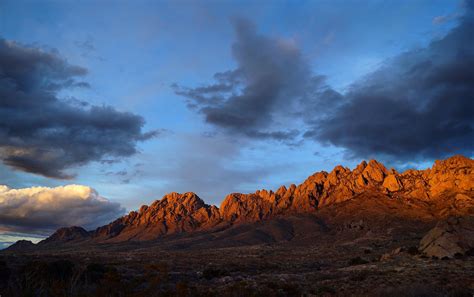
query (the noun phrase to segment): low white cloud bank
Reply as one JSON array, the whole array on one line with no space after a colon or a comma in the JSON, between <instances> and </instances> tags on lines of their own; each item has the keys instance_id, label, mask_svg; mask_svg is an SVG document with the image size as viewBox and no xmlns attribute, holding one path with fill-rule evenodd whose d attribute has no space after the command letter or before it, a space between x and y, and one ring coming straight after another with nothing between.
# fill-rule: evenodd
<instances>
[{"instance_id":1,"label":"low white cloud bank","mask_svg":"<svg viewBox=\"0 0 474 297\"><path fill-rule=\"evenodd\" d=\"M51 188L47 187L35 187L19 189L12 189L6 186L0 185L0 233L7 232L19 232L24 233L49 235L50 232L60 227L71 226L81 226L87 229L91 229L109 222L122 215L126 210L118 203L112 202L101 196L92 188L80 185L70 185Z\"/></svg>"}]
</instances>

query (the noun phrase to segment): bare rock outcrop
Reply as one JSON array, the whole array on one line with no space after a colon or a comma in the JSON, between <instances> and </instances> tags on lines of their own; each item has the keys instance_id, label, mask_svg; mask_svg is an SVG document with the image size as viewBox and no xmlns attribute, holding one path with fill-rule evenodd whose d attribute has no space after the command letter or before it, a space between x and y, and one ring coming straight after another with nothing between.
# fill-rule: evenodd
<instances>
[{"instance_id":1,"label":"bare rock outcrop","mask_svg":"<svg viewBox=\"0 0 474 297\"><path fill-rule=\"evenodd\" d=\"M382 186L385 188L390 192L396 192L402 189L402 185L397 176L398 175L393 174L389 174L384 180Z\"/></svg>"},{"instance_id":2,"label":"bare rock outcrop","mask_svg":"<svg viewBox=\"0 0 474 297\"><path fill-rule=\"evenodd\" d=\"M102 239L115 238L119 240L146 240L155 239L162 235L177 233L194 231L212 227L216 225L221 221L219 211L217 207L208 205L194 193L189 192L184 194L174 193L167 194L161 200L157 200L149 206L142 206L139 211L133 211L128 214L105 226L98 228L92 236L96 239Z\"/></svg>"},{"instance_id":3,"label":"bare rock outcrop","mask_svg":"<svg viewBox=\"0 0 474 297\"><path fill-rule=\"evenodd\" d=\"M323 171L314 174L298 186L292 185L288 188L280 187L276 192L261 190L251 194L244 194L236 193L228 195L221 204L220 212L223 219L231 222L254 221L282 214L301 213L310 213L329 205L346 201L361 193L368 191L382 193L389 196L401 197L405 199L416 199L441 204L449 202L453 199L446 199L444 193L458 193L457 203L467 207L474 206L474 200L472 196L474 189L474 160L461 156L455 156L442 161L436 161L433 168L424 170L408 170L400 174L393 170L387 170L384 165L374 160L368 162L362 161L354 170L341 166L337 166L329 173ZM445 205L446 208L452 205Z\"/></svg>"},{"instance_id":4,"label":"bare rock outcrop","mask_svg":"<svg viewBox=\"0 0 474 297\"><path fill-rule=\"evenodd\" d=\"M455 156L444 160L435 162L432 168L424 170L408 170L400 174L393 169L388 170L384 165L374 160L364 161L352 170L342 166L337 166L330 172L321 171L312 175L299 185L282 186L277 191L260 190L250 194L232 193L225 198L219 208L207 204L194 193L171 193L147 206L143 206L139 209L91 232L83 230L59 230L44 242L89 239L96 241L108 241L153 240L166 235L205 230L221 226L264 220L279 216L309 213L321 213L326 207L357 200L372 198L382 205L379 209L390 212L383 207L397 202L397 209L405 210L403 216L434 220L451 216L474 215L474 160L461 156ZM409 211L399 205L409 205ZM357 213L357 209L351 212Z\"/></svg>"},{"instance_id":5,"label":"bare rock outcrop","mask_svg":"<svg viewBox=\"0 0 474 297\"><path fill-rule=\"evenodd\" d=\"M444 221L440 221L435 228L431 229L420 241L419 250L426 255L431 257L444 258L446 257L451 258L457 255L464 255L474 249L474 217L470 216L464 217L452 217Z\"/></svg>"},{"instance_id":6,"label":"bare rock outcrop","mask_svg":"<svg viewBox=\"0 0 474 297\"><path fill-rule=\"evenodd\" d=\"M461 192L474 191L474 160L463 156L455 156L444 160L436 160L431 170L427 170L427 182L429 186L430 194L433 198L434 197L446 191L454 190Z\"/></svg>"}]
</instances>

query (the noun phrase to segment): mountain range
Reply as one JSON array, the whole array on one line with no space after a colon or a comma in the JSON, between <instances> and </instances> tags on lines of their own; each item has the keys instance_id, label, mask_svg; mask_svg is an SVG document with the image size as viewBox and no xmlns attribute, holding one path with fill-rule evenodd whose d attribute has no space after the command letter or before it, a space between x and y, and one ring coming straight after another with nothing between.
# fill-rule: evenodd
<instances>
[{"instance_id":1,"label":"mountain range","mask_svg":"<svg viewBox=\"0 0 474 297\"><path fill-rule=\"evenodd\" d=\"M438 221L454 216L458 217L474 215L474 160L458 155L444 160L435 161L432 167L424 170L407 170L400 173L374 160L364 161L351 171L348 167L337 166L330 172L316 172L299 185L282 186L275 191L261 190L249 194L233 193L226 196L219 207L207 204L194 193L170 193L158 200L94 230L86 230L77 226L61 228L49 237L35 245L24 241L14 244L8 250L44 249L85 245L140 242L170 244L174 247L202 247L244 245L278 242L312 242L324 234L349 229L381 230L406 233L411 228L420 228L426 231L433 227Z\"/></svg>"}]
</instances>

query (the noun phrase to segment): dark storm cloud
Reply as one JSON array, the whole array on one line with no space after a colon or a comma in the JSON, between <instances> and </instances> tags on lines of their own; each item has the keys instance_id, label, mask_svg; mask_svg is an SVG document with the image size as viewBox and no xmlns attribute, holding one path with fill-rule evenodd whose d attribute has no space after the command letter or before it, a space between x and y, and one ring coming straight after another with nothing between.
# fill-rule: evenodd
<instances>
[{"instance_id":1,"label":"dark storm cloud","mask_svg":"<svg viewBox=\"0 0 474 297\"><path fill-rule=\"evenodd\" d=\"M109 106L90 106L86 104L77 104L77 99L60 100L58 92L76 87L88 87L88 83L77 80L87 74L87 70L81 67L71 65L55 52L48 52L0 39L0 157L4 163L16 169L55 178L70 178L65 169L95 161L100 161L107 157L116 158L126 157L136 153L136 143L153 137L157 132L143 133L142 128L144 121L140 116L125 112L120 112Z\"/></svg>"},{"instance_id":2,"label":"dark storm cloud","mask_svg":"<svg viewBox=\"0 0 474 297\"><path fill-rule=\"evenodd\" d=\"M433 41L426 48L409 51L388 61L379 69L362 80L353 84L349 91L344 96L344 104L336 108L324 119L311 122L312 127L304 136L347 148L352 156L362 156L385 155L405 159L417 157L426 158L437 158L456 153L471 155L474 151L474 49L473 45L474 25L472 2L468 2L468 12L460 21L459 25L441 39Z\"/></svg>"},{"instance_id":3,"label":"dark storm cloud","mask_svg":"<svg viewBox=\"0 0 474 297\"><path fill-rule=\"evenodd\" d=\"M408 51L388 60L377 70L352 84L345 93L340 93L327 84L324 76L313 74L304 58L294 44L285 40L269 38L258 34L250 22L239 20L235 25L237 39L231 49L238 65L237 69L214 74L215 83L195 88L188 88L174 85L176 93L187 98L189 106L203 114L206 121L232 134L242 134L251 138L284 140L294 140L302 129L306 138L348 149L348 155L359 158L375 157L397 159L439 158L456 153L471 155L474 151L474 50L471 39L474 35L473 1L468 1L465 6L468 13L458 19L459 24L441 39L432 41L427 47ZM295 125L300 119L305 124Z\"/></svg>"},{"instance_id":4,"label":"dark storm cloud","mask_svg":"<svg viewBox=\"0 0 474 297\"><path fill-rule=\"evenodd\" d=\"M308 64L295 44L288 40L271 38L258 34L253 24L245 20L240 19L235 21L236 42L232 45L232 52L237 64L237 69L214 74L215 83L195 88L189 88L176 85L172 85L176 93L187 98L188 106L196 109L204 115L206 121L233 134L241 134L255 138L269 138L283 141L293 139L300 133L296 130L289 128L281 121L282 115L288 114L296 110L298 102L312 92L320 81L313 78Z\"/></svg>"}]
</instances>

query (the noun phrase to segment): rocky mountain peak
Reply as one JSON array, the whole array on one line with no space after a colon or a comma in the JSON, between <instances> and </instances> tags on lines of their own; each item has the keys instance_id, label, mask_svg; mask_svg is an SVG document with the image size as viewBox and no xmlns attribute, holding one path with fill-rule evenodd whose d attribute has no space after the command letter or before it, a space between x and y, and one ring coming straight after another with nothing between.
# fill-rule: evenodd
<instances>
[{"instance_id":1,"label":"rocky mountain peak","mask_svg":"<svg viewBox=\"0 0 474 297\"><path fill-rule=\"evenodd\" d=\"M383 164L373 160L362 162L352 170L342 166L337 166L330 172L316 172L299 185L281 186L275 191L262 189L250 194L234 193L227 195L218 208L207 204L194 193L170 193L148 206L144 205L137 211L133 211L111 223L97 229L91 236L96 240L151 240L169 234L203 230L219 226L247 222L254 222L278 216L285 216L298 213L315 213L329 206L347 201L357 197L384 197L379 199L420 200L431 204L436 203L448 209L462 213L474 207L474 160L461 156L455 156L444 160L436 161L431 169L421 170L408 170L402 173L387 169ZM76 233L78 237L89 236L86 230L59 229L51 238L55 239L74 238Z\"/></svg>"},{"instance_id":2,"label":"rocky mountain peak","mask_svg":"<svg viewBox=\"0 0 474 297\"><path fill-rule=\"evenodd\" d=\"M390 172L386 169L384 165L380 163L375 160L370 160L366 167L365 168L362 172L362 174L366 179L370 179L374 181L379 183L384 181L384 179L389 173Z\"/></svg>"},{"instance_id":3,"label":"rocky mountain peak","mask_svg":"<svg viewBox=\"0 0 474 297\"><path fill-rule=\"evenodd\" d=\"M149 206L143 205L138 212L134 211L123 217L105 226L98 228L94 233L94 238L111 238L120 235L130 240L130 237L152 239L162 235L187 231L193 231L201 228L214 226L220 222L220 215L217 207L208 205L194 193L190 192L181 194L180 193L172 192L155 201ZM143 233L137 237L135 233L139 232ZM143 229L149 229L146 233ZM125 234L131 234L130 236Z\"/></svg>"},{"instance_id":4,"label":"rocky mountain peak","mask_svg":"<svg viewBox=\"0 0 474 297\"><path fill-rule=\"evenodd\" d=\"M64 227L59 229L49 237L43 241L39 242L39 245L41 245L53 243L64 243L73 241L77 241L86 239L90 237L90 233L88 231L81 227L75 226L71 226L73 227Z\"/></svg>"},{"instance_id":5,"label":"rocky mountain peak","mask_svg":"<svg viewBox=\"0 0 474 297\"><path fill-rule=\"evenodd\" d=\"M181 194L174 192L167 194L160 200L157 200L149 206L146 211L151 212L165 210L168 212L171 212L177 215L187 215L192 213L203 207L207 207L204 201L200 198L193 192L189 192Z\"/></svg>"},{"instance_id":6,"label":"rocky mountain peak","mask_svg":"<svg viewBox=\"0 0 474 297\"><path fill-rule=\"evenodd\" d=\"M468 170L473 168L474 164L474 160L464 156L460 155L456 155L451 157L444 160L436 160L432 168L432 172L436 172L455 171L467 169Z\"/></svg>"},{"instance_id":7,"label":"rocky mountain peak","mask_svg":"<svg viewBox=\"0 0 474 297\"><path fill-rule=\"evenodd\" d=\"M352 172L348 167L337 166L329 173L324 171L313 174L298 186L292 185L288 188L282 186L276 192L260 190L252 194L246 194L234 193L227 196L222 203L220 210L223 219L235 222L242 221L254 221L278 215L292 213L313 212L322 207L352 199L356 195L368 191L380 193L390 196L394 195L407 198L425 199L435 199L447 191L460 192L468 192L474 190L473 169L474 160L461 156L455 156L443 161L437 161L432 169L422 170L409 170L401 174L393 169L389 170L381 163L375 160L363 161Z\"/></svg>"},{"instance_id":8,"label":"rocky mountain peak","mask_svg":"<svg viewBox=\"0 0 474 297\"><path fill-rule=\"evenodd\" d=\"M20 252L27 251L31 250L35 248L35 244L32 242L28 240L19 240L4 250L11 251Z\"/></svg>"},{"instance_id":9,"label":"rocky mountain peak","mask_svg":"<svg viewBox=\"0 0 474 297\"><path fill-rule=\"evenodd\" d=\"M444 192L453 190L460 191L474 191L474 160L460 155L457 155L445 160L436 160L431 170L427 169L425 175L430 191L430 196L437 196Z\"/></svg>"}]
</instances>

